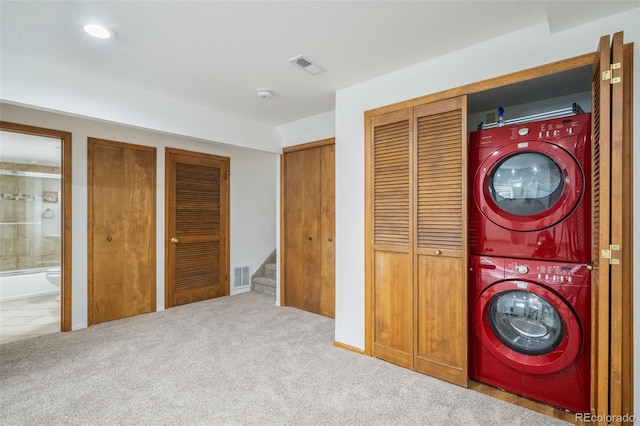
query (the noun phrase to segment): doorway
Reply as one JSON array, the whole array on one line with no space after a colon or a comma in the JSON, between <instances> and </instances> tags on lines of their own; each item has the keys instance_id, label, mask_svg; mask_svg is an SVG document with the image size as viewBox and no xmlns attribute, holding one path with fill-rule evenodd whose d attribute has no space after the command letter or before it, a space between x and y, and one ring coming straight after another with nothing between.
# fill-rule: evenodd
<instances>
[{"instance_id":1,"label":"doorway","mask_svg":"<svg viewBox=\"0 0 640 426\"><path fill-rule=\"evenodd\" d=\"M0 303L2 303L3 325L0 343L61 331L71 331L71 133L7 122L0 122L0 137L2 141L0 152L0 171L2 175L0 191L0 242L3 246L3 254L0 260Z\"/></svg>"}]
</instances>

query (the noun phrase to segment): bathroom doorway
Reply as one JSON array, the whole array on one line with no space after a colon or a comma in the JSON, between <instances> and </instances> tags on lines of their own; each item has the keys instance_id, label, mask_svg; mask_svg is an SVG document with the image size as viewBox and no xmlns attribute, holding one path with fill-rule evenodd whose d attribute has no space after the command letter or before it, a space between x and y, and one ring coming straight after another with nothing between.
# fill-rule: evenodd
<instances>
[{"instance_id":1,"label":"bathroom doorway","mask_svg":"<svg viewBox=\"0 0 640 426\"><path fill-rule=\"evenodd\" d=\"M2 250L0 257L0 344L8 342L71 329L71 256L70 243L71 145L71 134L64 132L4 122L0 122L0 243Z\"/></svg>"}]
</instances>

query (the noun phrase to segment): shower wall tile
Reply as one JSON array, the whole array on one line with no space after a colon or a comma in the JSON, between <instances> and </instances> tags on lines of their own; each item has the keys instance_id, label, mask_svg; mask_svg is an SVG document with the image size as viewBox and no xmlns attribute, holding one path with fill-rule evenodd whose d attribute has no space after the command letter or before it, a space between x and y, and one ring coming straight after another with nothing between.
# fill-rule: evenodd
<instances>
[{"instance_id":1,"label":"shower wall tile","mask_svg":"<svg viewBox=\"0 0 640 426\"><path fill-rule=\"evenodd\" d=\"M6 271L19 269L17 267L17 257L13 256L0 256L0 271Z\"/></svg>"},{"instance_id":2,"label":"shower wall tile","mask_svg":"<svg viewBox=\"0 0 640 426\"><path fill-rule=\"evenodd\" d=\"M58 255L50 255L46 256L42 256L42 264L41 266L51 267L60 265L60 256Z\"/></svg>"},{"instance_id":3,"label":"shower wall tile","mask_svg":"<svg viewBox=\"0 0 640 426\"><path fill-rule=\"evenodd\" d=\"M41 253L43 256L56 254L55 253L55 251L54 242L52 238L42 238L40 240L42 244L41 249Z\"/></svg>"},{"instance_id":4,"label":"shower wall tile","mask_svg":"<svg viewBox=\"0 0 640 426\"><path fill-rule=\"evenodd\" d=\"M0 255L3 256L11 256L18 255L18 253L15 248L16 244L16 239L9 239L5 240L0 240Z\"/></svg>"},{"instance_id":5,"label":"shower wall tile","mask_svg":"<svg viewBox=\"0 0 640 426\"><path fill-rule=\"evenodd\" d=\"M17 238L19 235L19 225L5 224L0 224L0 240L13 239Z\"/></svg>"}]
</instances>

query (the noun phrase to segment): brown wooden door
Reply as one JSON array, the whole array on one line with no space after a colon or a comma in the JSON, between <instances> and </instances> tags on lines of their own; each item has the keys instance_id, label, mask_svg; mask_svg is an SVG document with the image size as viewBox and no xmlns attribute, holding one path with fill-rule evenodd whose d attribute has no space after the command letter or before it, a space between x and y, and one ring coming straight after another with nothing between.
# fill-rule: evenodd
<instances>
[{"instance_id":1,"label":"brown wooden door","mask_svg":"<svg viewBox=\"0 0 640 426\"><path fill-rule=\"evenodd\" d=\"M283 250L283 286L284 290L283 301L285 305L333 318L335 314L335 214L335 146L332 139L286 149L283 158L283 225L284 229Z\"/></svg>"},{"instance_id":2,"label":"brown wooden door","mask_svg":"<svg viewBox=\"0 0 640 426\"><path fill-rule=\"evenodd\" d=\"M88 235L89 287L88 321L90 325L143 313L155 311L155 186L156 152L155 148L88 138L88 165L89 231Z\"/></svg>"},{"instance_id":3,"label":"brown wooden door","mask_svg":"<svg viewBox=\"0 0 640 426\"><path fill-rule=\"evenodd\" d=\"M373 117L371 125L372 133L368 156L370 160L368 200L370 204L372 237L370 243L373 259L373 356L413 369L414 357L414 329L412 269L411 248L413 239L411 181L413 171L412 160L412 110L408 109L396 112Z\"/></svg>"},{"instance_id":4,"label":"brown wooden door","mask_svg":"<svg viewBox=\"0 0 640 426\"><path fill-rule=\"evenodd\" d=\"M166 266L165 307L171 307L203 300L229 295L229 170L230 162L229 158L167 148L165 177L166 195L166 239L165 246Z\"/></svg>"},{"instance_id":5,"label":"brown wooden door","mask_svg":"<svg viewBox=\"0 0 640 426\"><path fill-rule=\"evenodd\" d=\"M415 175L415 226L416 232L414 257L416 261L414 267L416 315L415 329L417 341L415 353L415 370L464 386L467 386L467 312L466 259L466 168L465 164L467 131L466 126L466 98L464 96L414 107L414 115L417 165Z\"/></svg>"},{"instance_id":6,"label":"brown wooden door","mask_svg":"<svg viewBox=\"0 0 640 426\"><path fill-rule=\"evenodd\" d=\"M632 180L633 170L631 99L632 75L632 45L623 45L623 33L615 33L612 40L608 35L601 38L594 66L593 89L593 160L594 262L595 270L592 276L593 311L597 326L592 334L592 383L593 405L595 413L621 417L633 411L633 330L631 326L633 307L633 251L631 234L633 218Z\"/></svg>"}]
</instances>

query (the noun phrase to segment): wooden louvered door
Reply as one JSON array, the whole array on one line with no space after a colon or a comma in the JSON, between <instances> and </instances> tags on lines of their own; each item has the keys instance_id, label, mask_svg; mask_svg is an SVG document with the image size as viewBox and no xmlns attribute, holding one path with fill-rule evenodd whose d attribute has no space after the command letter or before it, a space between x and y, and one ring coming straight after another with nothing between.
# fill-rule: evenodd
<instances>
[{"instance_id":1,"label":"wooden louvered door","mask_svg":"<svg viewBox=\"0 0 640 426\"><path fill-rule=\"evenodd\" d=\"M633 214L633 163L631 102L632 84L632 44L623 45L623 34L619 32L611 36L603 36L600 41L593 70L593 212L593 261L595 269L592 278L593 315L597 325L592 335L592 410L603 419L605 414L617 419L634 412L633 401L633 242L632 238ZM607 424L606 420L602 420L598 424ZM610 424L621 424L615 420Z\"/></svg>"},{"instance_id":2,"label":"wooden louvered door","mask_svg":"<svg viewBox=\"0 0 640 426\"><path fill-rule=\"evenodd\" d=\"M165 244L166 268L165 307L171 307L227 295L229 294L228 261L229 205L229 158L166 148L166 236L167 240Z\"/></svg>"},{"instance_id":3,"label":"wooden louvered door","mask_svg":"<svg viewBox=\"0 0 640 426\"><path fill-rule=\"evenodd\" d=\"M466 193L466 96L373 116L368 130L367 159L367 278L372 314L370 338L373 356L464 386L467 382L466 248L466 208L464 202Z\"/></svg>"},{"instance_id":4,"label":"wooden louvered door","mask_svg":"<svg viewBox=\"0 0 640 426\"><path fill-rule=\"evenodd\" d=\"M466 156L466 97L460 97L415 107L414 114L417 164L415 182L416 201L415 205L416 217L415 262L416 298L416 326L417 342L415 354L415 370L464 386L467 384L467 338L466 281L463 277L466 263L466 210L463 200L466 200L465 160Z\"/></svg>"},{"instance_id":5,"label":"wooden louvered door","mask_svg":"<svg viewBox=\"0 0 640 426\"><path fill-rule=\"evenodd\" d=\"M155 244L155 186L156 148L90 138L88 142L88 267L88 324L90 325L154 311L156 307Z\"/></svg>"},{"instance_id":6,"label":"wooden louvered door","mask_svg":"<svg viewBox=\"0 0 640 426\"><path fill-rule=\"evenodd\" d=\"M372 135L369 150L369 193L368 200L371 204L372 220L371 246L373 261L373 356L413 369L414 354L413 313L413 288L411 267L412 263L411 254L412 236L411 201L412 109L377 116L372 118Z\"/></svg>"}]
</instances>

